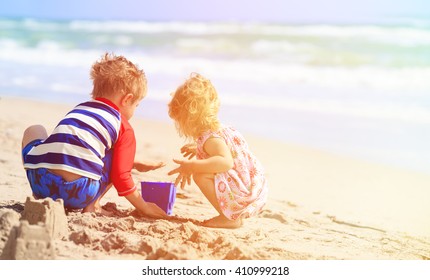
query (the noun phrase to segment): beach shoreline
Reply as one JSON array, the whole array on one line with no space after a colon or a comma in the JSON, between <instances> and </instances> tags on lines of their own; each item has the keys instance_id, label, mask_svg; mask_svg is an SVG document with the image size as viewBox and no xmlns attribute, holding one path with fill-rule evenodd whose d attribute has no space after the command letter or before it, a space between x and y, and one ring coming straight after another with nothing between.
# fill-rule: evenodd
<instances>
[{"instance_id":1,"label":"beach shoreline","mask_svg":"<svg viewBox=\"0 0 430 280\"><path fill-rule=\"evenodd\" d=\"M101 203L114 208L119 224L111 227L124 228L124 231L110 232L99 223L114 223L112 219L95 215L73 213L68 216L69 228L77 233L88 232L88 241L80 244L75 237L63 242L57 241L57 257L64 259L147 258L213 259L430 259L430 226L428 220L430 208L426 200L429 194L430 175L352 159L305 147L245 134L251 149L264 165L269 183L269 200L262 214L246 221L244 227L234 231L201 227L198 222L216 215L215 211L192 184L183 191L178 189L178 195L174 210L176 220L170 221L144 219L128 216L131 205L123 198L118 197L114 190L110 190ZM31 194L20 159L20 141L25 128L33 124L44 124L50 132L64 114L72 109L73 105L42 102L21 98L1 96L0 101L0 128L2 132L0 152L2 195L0 201L0 211L20 208ZM186 142L177 135L173 123L135 117L130 121L135 130L138 144L136 158L166 162L167 166L163 169L141 174L132 173L136 183L141 180L170 181L174 179L165 174L175 166L171 158L180 158L179 148ZM113 241L103 246L96 245L109 236ZM142 237L151 249L142 250Z\"/></svg>"}]
</instances>

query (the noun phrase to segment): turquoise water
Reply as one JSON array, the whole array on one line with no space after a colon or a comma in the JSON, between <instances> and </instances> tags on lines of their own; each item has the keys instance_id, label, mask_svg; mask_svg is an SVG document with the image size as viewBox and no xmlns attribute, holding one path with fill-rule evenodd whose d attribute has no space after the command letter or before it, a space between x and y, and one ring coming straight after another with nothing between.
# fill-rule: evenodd
<instances>
[{"instance_id":1,"label":"turquoise water","mask_svg":"<svg viewBox=\"0 0 430 280\"><path fill-rule=\"evenodd\" d=\"M340 25L301 25L250 23L153 22L133 21L52 21L32 19L0 19L0 94L74 103L88 98L91 88L88 69L106 51L124 55L144 68L149 81L149 95L137 114L151 118L168 120L165 106L171 93L191 72L196 71L210 78L219 92L222 104L221 118L245 131L342 154L425 172L430 171L430 21L405 21L401 23Z\"/></svg>"}]
</instances>

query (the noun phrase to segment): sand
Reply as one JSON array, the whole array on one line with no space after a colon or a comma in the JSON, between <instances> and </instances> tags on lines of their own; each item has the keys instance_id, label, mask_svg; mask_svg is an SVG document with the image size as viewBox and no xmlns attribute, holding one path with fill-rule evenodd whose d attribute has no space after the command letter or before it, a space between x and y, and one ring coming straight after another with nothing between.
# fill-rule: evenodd
<instances>
[{"instance_id":1,"label":"sand","mask_svg":"<svg viewBox=\"0 0 430 280\"><path fill-rule=\"evenodd\" d=\"M32 195L21 164L20 149L22 133L28 125L41 123L51 131L60 118L71 109L71 105L55 104L1 96L0 101L0 227L0 255L2 259L59 259L64 260L115 259L256 260L430 260L430 205L427 201L429 196L430 175L361 161L308 148L261 138L245 134L254 153L259 157L266 169L270 190L268 203L261 215L246 220L243 227L234 230L206 228L200 225L202 221L217 214L194 185L189 186L184 190L178 189L172 218L168 220L157 220L136 216L131 205L124 197L119 197L113 188L101 202L104 208L115 213L113 217L102 216L94 213L62 212L61 202L27 199ZM131 122L135 130L138 143L136 159L167 162L166 167L146 173L133 172L134 181L171 181L175 178L165 175L175 166L171 159L180 157L179 149L185 142L178 137L172 123L135 118Z\"/></svg>"}]
</instances>

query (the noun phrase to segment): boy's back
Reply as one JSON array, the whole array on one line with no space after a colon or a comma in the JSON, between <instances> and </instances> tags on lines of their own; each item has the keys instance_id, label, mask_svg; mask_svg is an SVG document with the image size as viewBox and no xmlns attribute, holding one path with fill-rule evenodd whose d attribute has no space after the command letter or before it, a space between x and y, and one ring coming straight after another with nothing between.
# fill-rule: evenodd
<instances>
[{"instance_id":1,"label":"boy's back","mask_svg":"<svg viewBox=\"0 0 430 280\"><path fill-rule=\"evenodd\" d=\"M51 169L68 171L83 176L98 180L101 178L104 164L103 160L107 155L117 140L121 123L120 113L115 109L103 102L95 100L79 104L61 120L50 136L45 141L38 145L33 147L27 155L26 161L24 167L29 169L33 169L42 167Z\"/></svg>"}]
</instances>

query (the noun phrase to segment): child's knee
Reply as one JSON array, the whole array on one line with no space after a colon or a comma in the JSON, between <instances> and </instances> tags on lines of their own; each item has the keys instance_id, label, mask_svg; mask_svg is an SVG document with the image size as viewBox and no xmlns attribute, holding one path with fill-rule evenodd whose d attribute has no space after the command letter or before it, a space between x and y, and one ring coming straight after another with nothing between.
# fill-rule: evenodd
<instances>
[{"instance_id":1,"label":"child's knee","mask_svg":"<svg viewBox=\"0 0 430 280\"><path fill-rule=\"evenodd\" d=\"M197 174L193 174L193 180L195 183L195 184L199 185L202 179L202 174L200 173L195 173Z\"/></svg>"},{"instance_id":2,"label":"child's knee","mask_svg":"<svg viewBox=\"0 0 430 280\"><path fill-rule=\"evenodd\" d=\"M199 186L205 185L209 182L214 180L214 176L213 174L205 173L195 173L197 174L193 174L193 179L195 183Z\"/></svg>"},{"instance_id":3,"label":"child's knee","mask_svg":"<svg viewBox=\"0 0 430 280\"><path fill-rule=\"evenodd\" d=\"M24 132L24 136L25 134L40 135L47 134L45 127L42 125L36 124L38 125L32 125L27 128Z\"/></svg>"},{"instance_id":4,"label":"child's knee","mask_svg":"<svg viewBox=\"0 0 430 280\"><path fill-rule=\"evenodd\" d=\"M39 139L45 139L48 137L47 132L44 126L40 125L32 125L25 130L23 134L22 145L22 147L24 147L29 143L34 140Z\"/></svg>"}]
</instances>

